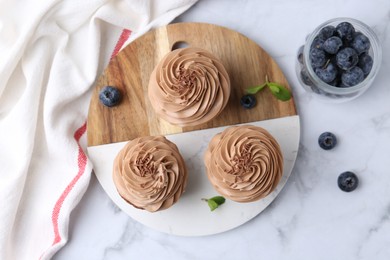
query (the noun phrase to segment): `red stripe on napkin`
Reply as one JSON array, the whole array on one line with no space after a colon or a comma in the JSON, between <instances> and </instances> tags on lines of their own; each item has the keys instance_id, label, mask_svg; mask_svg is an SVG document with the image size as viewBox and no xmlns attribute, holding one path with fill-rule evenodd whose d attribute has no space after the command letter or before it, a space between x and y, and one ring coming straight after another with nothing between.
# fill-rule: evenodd
<instances>
[{"instance_id":1,"label":"red stripe on napkin","mask_svg":"<svg viewBox=\"0 0 390 260\"><path fill-rule=\"evenodd\" d=\"M58 243L62 240L59 230L58 220L61 209L64 202L66 198L80 178L84 173L88 159L86 155L82 149L79 143L80 138L85 134L87 127L87 123L86 122L79 128L78 128L74 134L74 137L78 145L78 173L71 181L67 186L60 196L55 205L52 212L52 221L54 233L54 239L52 245L53 246ZM128 39L130 37L131 31L127 29L123 29L121 34L111 55L111 59L116 56L124 44Z\"/></svg>"},{"instance_id":2,"label":"red stripe on napkin","mask_svg":"<svg viewBox=\"0 0 390 260\"><path fill-rule=\"evenodd\" d=\"M55 234L54 240L52 245L59 243L61 241L61 237L59 233L58 220L59 214L64 201L77 182L83 174L87 163L87 157L81 147L79 141L82 136L86 131L87 123L86 125L86 121L80 128L75 131L74 137L78 145L78 172L76 176L72 180L65 189L57 201L54 207L52 214L52 220L54 231L54 236Z\"/></svg>"},{"instance_id":3,"label":"red stripe on napkin","mask_svg":"<svg viewBox=\"0 0 390 260\"><path fill-rule=\"evenodd\" d=\"M121 34L119 39L118 40L113 52L111 56L111 59L115 57L118 53L122 47L125 42L127 41L131 34L131 31L127 29L123 29L122 33Z\"/></svg>"}]
</instances>

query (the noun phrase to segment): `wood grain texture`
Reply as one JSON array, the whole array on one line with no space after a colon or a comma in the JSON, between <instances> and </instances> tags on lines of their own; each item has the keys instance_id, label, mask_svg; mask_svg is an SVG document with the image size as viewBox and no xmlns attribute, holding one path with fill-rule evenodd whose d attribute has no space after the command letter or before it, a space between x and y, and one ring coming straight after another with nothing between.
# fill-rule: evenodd
<instances>
[{"instance_id":1,"label":"wood grain texture","mask_svg":"<svg viewBox=\"0 0 390 260\"><path fill-rule=\"evenodd\" d=\"M279 67L275 62L263 49L250 39L236 32L226 28L214 25L201 23L177 23L156 29L137 39L127 46L115 57L111 61L97 82L93 92L90 104L87 124L88 146L93 146L130 140L140 136L153 135L165 135L190 131L257 121L290 116L297 114L293 98L286 102L279 101L266 89L256 94L258 104L254 109L246 110L240 106L240 97L245 94L245 88L258 85L263 83L267 74L270 81L276 82L290 88L288 83ZM232 92L228 103L222 114L205 124L193 127L181 127L172 125L157 116L154 112L147 95L147 90L151 72L164 55L171 51L178 42L184 42L190 46L202 48L208 51L221 60L230 76ZM121 103L117 106L110 108L106 107L99 102L99 93L102 88L108 85L115 86L120 89L123 96Z\"/></svg>"}]
</instances>

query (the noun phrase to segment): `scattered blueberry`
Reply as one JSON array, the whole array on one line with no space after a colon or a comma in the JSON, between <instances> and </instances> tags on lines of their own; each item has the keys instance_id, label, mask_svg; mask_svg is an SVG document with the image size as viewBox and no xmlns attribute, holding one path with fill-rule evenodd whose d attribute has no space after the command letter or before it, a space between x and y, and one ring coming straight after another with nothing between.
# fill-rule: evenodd
<instances>
[{"instance_id":1,"label":"scattered blueberry","mask_svg":"<svg viewBox=\"0 0 390 260\"><path fill-rule=\"evenodd\" d=\"M336 55L336 62L339 68L346 70L353 68L358 62L358 55L354 49L349 47L347 47L345 48L340 50Z\"/></svg>"},{"instance_id":2,"label":"scattered blueberry","mask_svg":"<svg viewBox=\"0 0 390 260\"><path fill-rule=\"evenodd\" d=\"M257 101L256 103L256 98L255 96L251 94L246 94L248 95L244 95L241 99L240 102L243 107L247 109L249 109L253 108L256 105Z\"/></svg>"},{"instance_id":3,"label":"scattered blueberry","mask_svg":"<svg viewBox=\"0 0 390 260\"><path fill-rule=\"evenodd\" d=\"M336 79L337 73L337 71L336 66L331 63L330 63L324 68L316 68L315 71L316 75L323 81L327 83L329 83Z\"/></svg>"},{"instance_id":4,"label":"scattered blueberry","mask_svg":"<svg viewBox=\"0 0 390 260\"><path fill-rule=\"evenodd\" d=\"M106 86L100 91L99 96L100 101L106 106L108 107L112 107L118 104L119 104L121 97L120 91L116 88L111 86Z\"/></svg>"},{"instance_id":5,"label":"scattered blueberry","mask_svg":"<svg viewBox=\"0 0 390 260\"><path fill-rule=\"evenodd\" d=\"M353 68L349 70L344 72L341 77L342 84L348 87L350 87L354 86L358 84L364 80L364 73L362 69L358 67L353 67Z\"/></svg>"},{"instance_id":6,"label":"scattered blueberry","mask_svg":"<svg viewBox=\"0 0 390 260\"><path fill-rule=\"evenodd\" d=\"M373 60L372 58L369 54L365 53L364 53L359 56L359 61L357 65L357 66L361 68L365 76L367 76L371 70L373 65Z\"/></svg>"},{"instance_id":7,"label":"scattered blueberry","mask_svg":"<svg viewBox=\"0 0 390 260\"><path fill-rule=\"evenodd\" d=\"M337 139L335 135L333 133L329 132L324 132L319 136L318 141L320 147L325 150L329 150L335 147L337 143Z\"/></svg>"},{"instance_id":8,"label":"scattered blueberry","mask_svg":"<svg viewBox=\"0 0 390 260\"><path fill-rule=\"evenodd\" d=\"M311 48L312 50L313 48L320 49L320 51L323 47L324 42L325 40L321 37L317 37L319 36L315 37L312 43Z\"/></svg>"},{"instance_id":9,"label":"scattered blueberry","mask_svg":"<svg viewBox=\"0 0 390 260\"><path fill-rule=\"evenodd\" d=\"M334 26L328 25L330 26L326 26L321 29L318 35L321 38L325 40L333 36L334 36L335 32L336 32L336 28Z\"/></svg>"},{"instance_id":10,"label":"scattered blueberry","mask_svg":"<svg viewBox=\"0 0 390 260\"><path fill-rule=\"evenodd\" d=\"M339 37L335 36L333 36L329 38L323 43L323 47L324 51L330 54L336 54L339 50L342 45L343 45L342 41Z\"/></svg>"},{"instance_id":11,"label":"scattered blueberry","mask_svg":"<svg viewBox=\"0 0 390 260\"><path fill-rule=\"evenodd\" d=\"M355 29L351 23L347 22L342 22L336 26L336 33L343 41L348 42L352 41L353 37L354 39Z\"/></svg>"},{"instance_id":12,"label":"scattered blueberry","mask_svg":"<svg viewBox=\"0 0 390 260\"><path fill-rule=\"evenodd\" d=\"M341 190L346 192L350 192L356 189L359 183L359 180L355 173L348 171L347 171L340 174L337 181L338 185Z\"/></svg>"},{"instance_id":13,"label":"scattered blueberry","mask_svg":"<svg viewBox=\"0 0 390 260\"><path fill-rule=\"evenodd\" d=\"M322 67L326 62L326 55L324 51L316 48L312 48L310 51L310 56L311 64L314 69L317 68Z\"/></svg>"},{"instance_id":14,"label":"scattered blueberry","mask_svg":"<svg viewBox=\"0 0 390 260\"><path fill-rule=\"evenodd\" d=\"M366 36L361 33L356 33L354 38L351 43L351 47L355 49L358 54L360 54L364 52L366 52L370 49L371 43L370 45L370 40Z\"/></svg>"}]
</instances>

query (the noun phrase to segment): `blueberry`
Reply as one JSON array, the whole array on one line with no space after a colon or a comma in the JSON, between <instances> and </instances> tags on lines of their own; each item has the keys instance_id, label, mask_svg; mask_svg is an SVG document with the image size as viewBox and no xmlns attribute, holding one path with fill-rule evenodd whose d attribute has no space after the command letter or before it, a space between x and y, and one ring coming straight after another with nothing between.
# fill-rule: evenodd
<instances>
[{"instance_id":1,"label":"blueberry","mask_svg":"<svg viewBox=\"0 0 390 260\"><path fill-rule=\"evenodd\" d=\"M111 86L106 86L100 91L99 96L100 101L106 106L108 107L112 107L118 104L119 104L121 97L120 91L116 88Z\"/></svg>"},{"instance_id":2,"label":"blueberry","mask_svg":"<svg viewBox=\"0 0 390 260\"><path fill-rule=\"evenodd\" d=\"M322 67L326 62L326 55L324 51L316 48L312 48L310 51L310 56L311 64L314 69L317 68Z\"/></svg>"},{"instance_id":3,"label":"blueberry","mask_svg":"<svg viewBox=\"0 0 390 260\"><path fill-rule=\"evenodd\" d=\"M249 109L253 108L256 104L257 103L256 101L256 97L254 95L248 94L246 95L245 95L241 98L240 102L241 104L244 108Z\"/></svg>"},{"instance_id":4,"label":"blueberry","mask_svg":"<svg viewBox=\"0 0 390 260\"><path fill-rule=\"evenodd\" d=\"M361 68L365 76L367 76L370 72L372 68L373 64L373 60L371 56L369 54L365 53L364 53L359 56L359 60L357 66Z\"/></svg>"},{"instance_id":5,"label":"blueberry","mask_svg":"<svg viewBox=\"0 0 390 260\"><path fill-rule=\"evenodd\" d=\"M297 58L300 64L303 64L303 56L304 46L302 45L299 49L297 54Z\"/></svg>"},{"instance_id":6,"label":"blueberry","mask_svg":"<svg viewBox=\"0 0 390 260\"><path fill-rule=\"evenodd\" d=\"M307 85L308 86L312 86L314 85L309 76L308 75L308 71L307 73L306 69L302 68L301 72L300 73L300 77L303 83Z\"/></svg>"},{"instance_id":7,"label":"blueberry","mask_svg":"<svg viewBox=\"0 0 390 260\"><path fill-rule=\"evenodd\" d=\"M341 39L340 38L336 36L333 36L329 38L323 43L323 47L324 51L330 54L336 54L340 48L343 44Z\"/></svg>"},{"instance_id":8,"label":"blueberry","mask_svg":"<svg viewBox=\"0 0 390 260\"><path fill-rule=\"evenodd\" d=\"M312 43L311 45L311 49L316 48L316 49L320 49L320 51L323 47L324 42L325 40L321 37L318 36L314 38Z\"/></svg>"},{"instance_id":9,"label":"blueberry","mask_svg":"<svg viewBox=\"0 0 390 260\"><path fill-rule=\"evenodd\" d=\"M340 74L337 74L334 80L328 83L329 85L333 86L338 87L340 86L341 78L339 75Z\"/></svg>"},{"instance_id":10,"label":"blueberry","mask_svg":"<svg viewBox=\"0 0 390 260\"><path fill-rule=\"evenodd\" d=\"M328 25L330 26L325 26L325 27L321 29L318 35L321 38L325 40L333 36L334 36L335 32L336 32L336 28L334 26Z\"/></svg>"},{"instance_id":11,"label":"blueberry","mask_svg":"<svg viewBox=\"0 0 390 260\"><path fill-rule=\"evenodd\" d=\"M336 55L336 62L339 68L346 70L350 69L355 66L358 62L358 55L354 49L349 47L348 47L341 49Z\"/></svg>"},{"instance_id":12,"label":"blueberry","mask_svg":"<svg viewBox=\"0 0 390 260\"><path fill-rule=\"evenodd\" d=\"M342 84L346 86L346 87L350 87L354 86L358 84L364 80L364 73L362 69L358 67L356 67L344 72L341 76L341 78Z\"/></svg>"},{"instance_id":13,"label":"blueberry","mask_svg":"<svg viewBox=\"0 0 390 260\"><path fill-rule=\"evenodd\" d=\"M342 22L336 26L336 34L345 42L350 42L354 38L355 30L355 29L351 23L347 22Z\"/></svg>"},{"instance_id":14,"label":"blueberry","mask_svg":"<svg viewBox=\"0 0 390 260\"><path fill-rule=\"evenodd\" d=\"M366 52L370 49L371 43L370 45L370 40L366 36L361 33L356 33L354 38L351 43L351 47L355 49L358 54L360 54L364 52Z\"/></svg>"},{"instance_id":15,"label":"blueberry","mask_svg":"<svg viewBox=\"0 0 390 260\"><path fill-rule=\"evenodd\" d=\"M346 192L350 192L356 189L359 183L359 180L355 173L348 171L347 171L340 174L337 181L338 185L341 190Z\"/></svg>"},{"instance_id":16,"label":"blueberry","mask_svg":"<svg viewBox=\"0 0 390 260\"><path fill-rule=\"evenodd\" d=\"M325 150L329 150L335 147L337 143L337 139L335 135L333 133L329 132L324 132L319 136L318 141L320 147Z\"/></svg>"},{"instance_id":17,"label":"blueberry","mask_svg":"<svg viewBox=\"0 0 390 260\"><path fill-rule=\"evenodd\" d=\"M337 71L336 66L331 63L330 63L324 68L316 68L315 71L316 75L323 81L327 83L329 83L333 81L336 77L337 75Z\"/></svg>"}]
</instances>

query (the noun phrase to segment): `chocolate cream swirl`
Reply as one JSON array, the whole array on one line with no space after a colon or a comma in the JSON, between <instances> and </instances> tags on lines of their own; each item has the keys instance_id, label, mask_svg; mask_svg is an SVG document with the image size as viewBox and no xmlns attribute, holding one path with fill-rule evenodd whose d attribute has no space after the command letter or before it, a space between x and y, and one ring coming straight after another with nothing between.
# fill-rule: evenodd
<instances>
[{"instance_id":1,"label":"chocolate cream swirl","mask_svg":"<svg viewBox=\"0 0 390 260\"><path fill-rule=\"evenodd\" d=\"M250 202L258 200L265 197L275 189L281 178L283 173L283 159L280 146L270 133L261 127L247 125L245 126L233 126L214 136L210 142L205 154L204 159L208 177L215 189L222 195L232 200L239 202Z\"/></svg>"},{"instance_id":2,"label":"chocolate cream swirl","mask_svg":"<svg viewBox=\"0 0 390 260\"><path fill-rule=\"evenodd\" d=\"M183 159L176 145L162 136L148 136L134 139L128 142L115 158L113 170L113 179L116 187L121 197L134 206L134 207L152 212L168 208L176 202L184 191L187 183L187 170Z\"/></svg>"},{"instance_id":3,"label":"chocolate cream swirl","mask_svg":"<svg viewBox=\"0 0 390 260\"><path fill-rule=\"evenodd\" d=\"M216 116L223 110L227 103L230 95L230 80L227 72L223 65L218 59L208 52L200 48L188 47L189 48L177 49L167 54L159 63L152 72L149 83L148 93L151 104L156 112L160 117L174 125L185 126L191 126L203 124Z\"/></svg>"}]
</instances>

